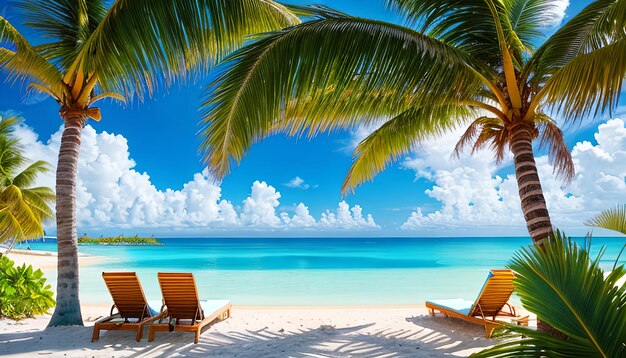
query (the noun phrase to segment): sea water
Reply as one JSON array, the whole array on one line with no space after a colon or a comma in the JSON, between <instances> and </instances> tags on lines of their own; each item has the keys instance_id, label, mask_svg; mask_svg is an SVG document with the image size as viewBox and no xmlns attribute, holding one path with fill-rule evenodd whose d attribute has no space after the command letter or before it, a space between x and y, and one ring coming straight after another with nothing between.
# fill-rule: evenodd
<instances>
[{"instance_id":1,"label":"sea water","mask_svg":"<svg viewBox=\"0 0 626 358\"><path fill-rule=\"evenodd\" d=\"M200 296L207 299L226 298L239 305L278 306L341 306L408 305L422 304L426 299L457 298L473 299L481 288L489 269L506 267L517 250L532 243L529 238L498 238L159 238L163 246L79 246L80 253L104 257L103 261L80 267L80 286L81 302L89 304L102 304L111 302L101 276L102 271L136 271L148 299L160 299L157 272L192 272L196 280ZM602 246L607 246L601 265L610 270L625 242L626 238L593 238L592 254L596 254ZM52 240L30 242L32 250L56 251L56 242ZM54 270L45 270L51 283L55 282Z\"/></svg>"}]
</instances>

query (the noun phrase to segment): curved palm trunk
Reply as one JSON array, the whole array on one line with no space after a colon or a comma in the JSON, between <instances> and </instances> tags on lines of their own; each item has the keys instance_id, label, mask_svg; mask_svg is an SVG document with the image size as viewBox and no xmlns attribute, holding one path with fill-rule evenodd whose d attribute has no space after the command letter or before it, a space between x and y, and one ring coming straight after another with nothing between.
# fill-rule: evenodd
<instances>
[{"instance_id":1,"label":"curved palm trunk","mask_svg":"<svg viewBox=\"0 0 626 358\"><path fill-rule=\"evenodd\" d=\"M552 234L553 230L550 218L539 177L532 147L532 138L531 134L533 129L529 126L520 126L514 130L511 138L510 147L514 157L515 170L522 210L527 226L528 231L534 243L542 247L545 239ZM548 333L555 336L563 337L563 335L538 317L537 323L537 327L539 331Z\"/></svg>"},{"instance_id":2,"label":"curved palm trunk","mask_svg":"<svg viewBox=\"0 0 626 358\"><path fill-rule=\"evenodd\" d=\"M527 226L528 231L534 243L540 245L552 232L552 226L550 218L539 177L532 147L532 128L521 126L514 130L511 138L510 147L514 157L515 170L522 210Z\"/></svg>"},{"instance_id":3,"label":"curved palm trunk","mask_svg":"<svg viewBox=\"0 0 626 358\"><path fill-rule=\"evenodd\" d=\"M77 170L82 131L86 118L82 111L62 110L61 116L66 124L62 135L56 175L56 217L57 229L58 263L57 289L56 308L48 326L77 325L83 325L79 299L79 274L77 240L75 199L76 193Z\"/></svg>"}]
</instances>

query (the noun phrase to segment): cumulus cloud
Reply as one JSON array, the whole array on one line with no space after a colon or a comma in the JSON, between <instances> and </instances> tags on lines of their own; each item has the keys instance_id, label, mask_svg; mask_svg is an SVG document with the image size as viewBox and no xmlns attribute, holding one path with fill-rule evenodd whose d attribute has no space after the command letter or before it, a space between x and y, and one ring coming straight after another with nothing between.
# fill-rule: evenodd
<instances>
[{"instance_id":1,"label":"cumulus cloud","mask_svg":"<svg viewBox=\"0 0 626 358\"><path fill-rule=\"evenodd\" d=\"M404 167L415 171L416 177L430 180L435 184L426 191L427 195L441 203L441 208L430 213L421 207L413 212L401 227L407 230L437 230L443 227L450 233L485 233L481 228L488 227L495 229L494 233L525 234L525 226L521 212L515 177L513 173L502 177L496 174L498 170L493 161L493 154L488 151L480 151L471 156L465 152L458 161L448 160L460 133L452 133L442 138L425 142L414 155L403 163ZM586 141L577 143L571 151L577 173L572 183L566 188L553 174L553 169L546 156L538 156L536 160L547 203L555 226L576 230L580 234L587 230L582 223L600 211L619 203L626 202L626 129L622 119L613 119L600 125L594 137L596 144Z\"/></svg>"},{"instance_id":2,"label":"cumulus cloud","mask_svg":"<svg viewBox=\"0 0 626 358\"><path fill-rule=\"evenodd\" d=\"M556 0L551 2L551 8L547 13L544 20L544 27L554 27L559 26L565 17L566 11L570 4L570 0Z\"/></svg>"},{"instance_id":3,"label":"cumulus cloud","mask_svg":"<svg viewBox=\"0 0 626 358\"><path fill-rule=\"evenodd\" d=\"M303 190L307 190L312 187L311 186L310 184L306 183L303 179L298 176L296 176L288 182L284 184L286 187L293 188L298 188Z\"/></svg>"},{"instance_id":4,"label":"cumulus cloud","mask_svg":"<svg viewBox=\"0 0 626 358\"><path fill-rule=\"evenodd\" d=\"M363 216L362 209L359 205L355 205L351 209L345 201L339 202L339 205L335 212L328 210L321 215L320 223L322 227L340 227L344 229L352 229L364 227L369 228L378 228L378 225L374 221L373 217L369 214L365 217Z\"/></svg>"},{"instance_id":5,"label":"cumulus cloud","mask_svg":"<svg viewBox=\"0 0 626 358\"><path fill-rule=\"evenodd\" d=\"M201 173L197 173L179 190L168 189L160 190L153 185L148 174L139 172L134 169L136 165L130 154L127 140L123 136L105 132L97 133L95 129L88 125L83 132L78 171L77 194L77 208L78 226L81 231L121 229L148 230L152 233L173 232L185 232L195 234L208 234L210 230L240 231L266 229L279 230L305 230L309 229L338 230L365 230L377 227L370 215L365 220L359 206L350 207L342 201L337 212L326 211L318 222L310 213L307 206L302 203L298 204L292 215L280 209L280 193L268 183L256 181L252 184L250 194L240 205L236 205L222 197L221 185L214 180L206 169ZM16 129L16 135L27 149L27 156L34 159L43 159L55 165L60 145L61 131L56 132L44 144L30 127L23 125ZM54 188L54 169L49 174L40 177L38 184ZM344 218L331 225L326 218L331 216ZM344 204L352 215L346 217Z\"/></svg>"}]
</instances>

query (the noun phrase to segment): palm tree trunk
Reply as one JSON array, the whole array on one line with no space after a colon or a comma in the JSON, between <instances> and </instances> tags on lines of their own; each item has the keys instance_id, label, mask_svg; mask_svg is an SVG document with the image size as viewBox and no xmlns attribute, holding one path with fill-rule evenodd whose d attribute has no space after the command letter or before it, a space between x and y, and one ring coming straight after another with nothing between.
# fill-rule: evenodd
<instances>
[{"instance_id":1,"label":"palm tree trunk","mask_svg":"<svg viewBox=\"0 0 626 358\"><path fill-rule=\"evenodd\" d=\"M533 128L529 126L520 126L513 130L510 147L514 157L515 170L522 210L527 226L527 228L533 242L538 245L542 245L543 241L551 234L553 230L537 169L532 146L532 135Z\"/></svg>"},{"instance_id":2,"label":"palm tree trunk","mask_svg":"<svg viewBox=\"0 0 626 358\"><path fill-rule=\"evenodd\" d=\"M81 141L81 136L86 117L83 111L61 110L61 115L65 124L62 136L56 175L56 213L58 256L57 294L55 310L48 326L83 325L79 299L79 275L75 203L78 161Z\"/></svg>"},{"instance_id":3,"label":"palm tree trunk","mask_svg":"<svg viewBox=\"0 0 626 358\"><path fill-rule=\"evenodd\" d=\"M520 125L513 130L510 147L514 157L515 170L522 210L527 226L528 231L533 242L543 248L543 242L552 234L553 230L550 218L537 169L532 146L532 132L534 127ZM537 322L537 327L539 331L548 333L554 336L564 337L562 333L556 330L538 317Z\"/></svg>"}]
</instances>

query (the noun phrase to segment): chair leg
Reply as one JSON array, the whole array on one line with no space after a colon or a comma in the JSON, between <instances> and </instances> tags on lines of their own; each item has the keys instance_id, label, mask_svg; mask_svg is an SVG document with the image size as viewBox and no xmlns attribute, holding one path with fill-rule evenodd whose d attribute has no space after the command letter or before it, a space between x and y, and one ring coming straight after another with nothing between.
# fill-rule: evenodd
<instances>
[{"instance_id":1,"label":"chair leg","mask_svg":"<svg viewBox=\"0 0 626 358\"><path fill-rule=\"evenodd\" d=\"M196 331L195 330L194 344L198 344L200 335L201 333L201 329L200 325Z\"/></svg>"},{"instance_id":2,"label":"chair leg","mask_svg":"<svg viewBox=\"0 0 626 358\"><path fill-rule=\"evenodd\" d=\"M154 341L155 331L154 327L152 326L150 326L149 329L148 340L149 342L153 342Z\"/></svg>"},{"instance_id":3,"label":"chair leg","mask_svg":"<svg viewBox=\"0 0 626 358\"><path fill-rule=\"evenodd\" d=\"M99 326L97 324L95 325L94 326L92 336L92 342L97 342L99 340L99 336L100 330Z\"/></svg>"},{"instance_id":4,"label":"chair leg","mask_svg":"<svg viewBox=\"0 0 626 358\"><path fill-rule=\"evenodd\" d=\"M137 329L136 336L136 341L139 342L140 342L143 334L143 326L141 325L139 325Z\"/></svg>"},{"instance_id":5,"label":"chair leg","mask_svg":"<svg viewBox=\"0 0 626 358\"><path fill-rule=\"evenodd\" d=\"M489 339L492 337L494 330L499 326L496 324L492 324L488 322L485 322L485 328L486 338Z\"/></svg>"}]
</instances>

